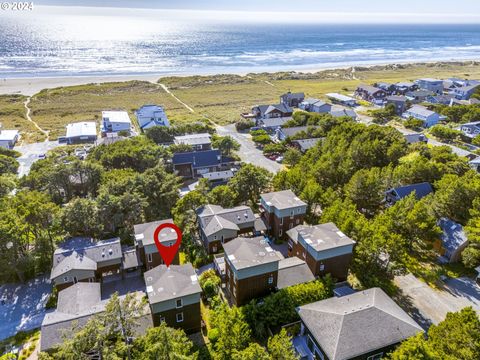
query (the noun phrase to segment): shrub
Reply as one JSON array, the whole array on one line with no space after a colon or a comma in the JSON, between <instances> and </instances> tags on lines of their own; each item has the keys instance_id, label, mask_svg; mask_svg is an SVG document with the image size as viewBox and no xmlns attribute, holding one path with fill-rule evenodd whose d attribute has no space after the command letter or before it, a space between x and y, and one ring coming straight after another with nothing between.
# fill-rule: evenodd
<instances>
[{"instance_id":1,"label":"shrub","mask_svg":"<svg viewBox=\"0 0 480 360\"><path fill-rule=\"evenodd\" d=\"M248 120L242 120L238 122L235 125L237 131L243 131L249 129L254 126L255 126L255 122Z\"/></svg>"},{"instance_id":2,"label":"shrub","mask_svg":"<svg viewBox=\"0 0 480 360\"><path fill-rule=\"evenodd\" d=\"M199 279L199 283L207 298L211 298L217 294L217 289L221 282L221 279L217 275L213 269L209 269L200 275Z\"/></svg>"},{"instance_id":3,"label":"shrub","mask_svg":"<svg viewBox=\"0 0 480 360\"><path fill-rule=\"evenodd\" d=\"M211 343L214 344L216 343L220 335L219 330L216 328L212 328L208 333L208 338Z\"/></svg>"}]
</instances>

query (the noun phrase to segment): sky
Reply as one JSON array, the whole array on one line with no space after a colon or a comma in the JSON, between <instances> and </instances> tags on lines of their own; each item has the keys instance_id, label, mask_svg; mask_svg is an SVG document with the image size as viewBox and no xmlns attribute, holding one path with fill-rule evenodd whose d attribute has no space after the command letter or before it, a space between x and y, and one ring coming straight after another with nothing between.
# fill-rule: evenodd
<instances>
[{"instance_id":1,"label":"sky","mask_svg":"<svg viewBox=\"0 0 480 360\"><path fill-rule=\"evenodd\" d=\"M146 9L175 9L208 11L210 15L213 11L225 13L242 12L242 17L258 20L272 21L271 17L264 14L273 12L280 13L277 21L300 21L304 19L308 22L327 20L329 22L358 22L433 23L480 23L480 1L476 0L339 0L208 0L68 0L33 0L35 5L90 7L106 7ZM324 18L321 13L329 13ZM236 15L231 15L233 19Z\"/></svg>"}]
</instances>

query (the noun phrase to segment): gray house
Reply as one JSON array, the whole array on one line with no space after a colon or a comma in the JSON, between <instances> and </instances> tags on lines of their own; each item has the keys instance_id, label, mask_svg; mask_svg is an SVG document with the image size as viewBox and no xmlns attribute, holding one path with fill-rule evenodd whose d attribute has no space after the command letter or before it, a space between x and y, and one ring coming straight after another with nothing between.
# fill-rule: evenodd
<instances>
[{"instance_id":1,"label":"gray house","mask_svg":"<svg viewBox=\"0 0 480 360\"><path fill-rule=\"evenodd\" d=\"M217 205L206 205L201 207L197 211L197 217L203 243L209 253L215 253L219 251L224 243L235 238L239 235L248 233L257 234L267 229L262 220L256 217L250 207L244 206L239 206L234 208L226 209Z\"/></svg>"},{"instance_id":2,"label":"gray house","mask_svg":"<svg viewBox=\"0 0 480 360\"><path fill-rule=\"evenodd\" d=\"M302 92L298 93L291 93L290 91L280 96L280 102L289 106L290 107L298 107L300 103L304 100L305 96L306 95Z\"/></svg>"},{"instance_id":3,"label":"gray house","mask_svg":"<svg viewBox=\"0 0 480 360\"><path fill-rule=\"evenodd\" d=\"M439 122L441 118L439 114L433 111L429 110L423 106L418 105L414 105L403 113L402 116L403 118L408 119L412 117L422 121L424 127L431 127L435 125Z\"/></svg>"},{"instance_id":4,"label":"gray house","mask_svg":"<svg viewBox=\"0 0 480 360\"><path fill-rule=\"evenodd\" d=\"M318 99L312 98L308 98L303 101L299 106L300 109L311 112L320 113L327 113L331 111L332 105Z\"/></svg>"},{"instance_id":5,"label":"gray house","mask_svg":"<svg viewBox=\"0 0 480 360\"><path fill-rule=\"evenodd\" d=\"M90 143L94 143L97 139L97 130L95 122L79 122L77 123L71 123L67 125L66 130L66 140L68 144Z\"/></svg>"},{"instance_id":6,"label":"gray house","mask_svg":"<svg viewBox=\"0 0 480 360\"><path fill-rule=\"evenodd\" d=\"M335 297L302 306L296 309L302 321L301 330L301 336L293 340L297 352L309 359L348 360L353 359L378 360L391 351L404 340L423 332L422 328L386 294L379 288L374 288L341 297Z\"/></svg>"},{"instance_id":7,"label":"gray house","mask_svg":"<svg viewBox=\"0 0 480 360\"><path fill-rule=\"evenodd\" d=\"M461 224L459 224L449 219L445 218L441 218L438 223L438 224L442 230L440 252L445 261L451 263L459 262L461 258L461 254L468 244L468 239L466 234Z\"/></svg>"},{"instance_id":8,"label":"gray house","mask_svg":"<svg viewBox=\"0 0 480 360\"><path fill-rule=\"evenodd\" d=\"M408 99L404 96L398 95L391 95L393 96L388 96L386 99L386 105L391 104L395 105L396 115L400 115L404 113L407 107L407 103Z\"/></svg>"},{"instance_id":9,"label":"gray house","mask_svg":"<svg viewBox=\"0 0 480 360\"><path fill-rule=\"evenodd\" d=\"M474 138L480 134L480 121L474 121L476 122L465 123L460 126L460 131L462 131L464 135L470 138Z\"/></svg>"},{"instance_id":10,"label":"gray house","mask_svg":"<svg viewBox=\"0 0 480 360\"><path fill-rule=\"evenodd\" d=\"M428 78L422 78L424 79L419 79L414 82L420 87L418 88L426 90L433 92L437 94L442 94L443 92L444 87L443 80Z\"/></svg>"}]
</instances>

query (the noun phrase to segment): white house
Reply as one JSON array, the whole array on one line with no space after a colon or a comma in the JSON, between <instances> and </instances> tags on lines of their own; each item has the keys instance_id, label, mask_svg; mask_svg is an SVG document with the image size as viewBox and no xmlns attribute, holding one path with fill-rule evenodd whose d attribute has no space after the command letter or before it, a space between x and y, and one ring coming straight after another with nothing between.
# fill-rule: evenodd
<instances>
[{"instance_id":1,"label":"white house","mask_svg":"<svg viewBox=\"0 0 480 360\"><path fill-rule=\"evenodd\" d=\"M16 142L18 141L19 137L19 131L17 130L1 130L0 128L0 147L3 147L9 149L13 148Z\"/></svg>"},{"instance_id":2,"label":"white house","mask_svg":"<svg viewBox=\"0 0 480 360\"><path fill-rule=\"evenodd\" d=\"M132 126L131 119L126 111L102 111L102 133L114 132L125 131L130 131Z\"/></svg>"},{"instance_id":3,"label":"white house","mask_svg":"<svg viewBox=\"0 0 480 360\"><path fill-rule=\"evenodd\" d=\"M480 121L474 121L476 122L465 123L460 126L460 132L461 130L464 134L464 135L470 138L474 138L480 134Z\"/></svg>"},{"instance_id":4,"label":"white house","mask_svg":"<svg viewBox=\"0 0 480 360\"><path fill-rule=\"evenodd\" d=\"M154 105L145 105L138 109L135 113L138 123L141 129L147 129L156 126L164 126L169 127L170 125L166 114L162 106Z\"/></svg>"},{"instance_id":5,"label":"white house","mask_svg":"<svg viewBox=\"0 0 480 360\"><path fill-rule=\"evenodd\" d=\"M433 126L438 123L440 119L440 115L438 113L429 110L423 106L415 105L403 113L402 117L406 119L412 117L419 120L423 121L425 127L429 127Z\"/></svg>"},{"instance_id":6,"label":"white house","mask_svg":"<svg viewBox=\"0 0 480 360\"><path fill-rule=\"evenodd\" d=\"M343 105L348 106L352 106L352 107L356 105L356 99L353 98L342 94L336 93L329 93L325 95L334 103L342 104Z\"/></svg>"},{"instance_id":7,"label":"white house","mask_svg":"<svg viewBox=\"0 0 480 360\"><path fill-rule=\"evenodd\" d=\"M79 122L75 123L71 123L67 125L66 130L66 140L68 144L75 144L80 143L95 142L97 139L97 130L95 122Z\"/></svg>"},{"instance_id":8,"label":"white house","mask_svg":"<svg viewBox=\"0 0 480 360\"><path fill-rule=\"evenodd\" d=\"M442 94L443 92L444 87L443 80L428 78L422 78L424 79L419 79L414 82L419 86L420 89L428 90L437 94Z\"/></svg>"}]
</instances>

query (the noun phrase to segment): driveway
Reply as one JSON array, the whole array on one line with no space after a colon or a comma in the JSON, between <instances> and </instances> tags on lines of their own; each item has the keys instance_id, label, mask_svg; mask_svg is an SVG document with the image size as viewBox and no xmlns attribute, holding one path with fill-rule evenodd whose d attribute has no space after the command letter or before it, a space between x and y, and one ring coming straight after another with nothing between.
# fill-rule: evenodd
<instances>
[{"instance_id":1,"label":"driveway","mask_svg":"<svg viewBox=\"0 0 480 360\"><path fill-rule=\"evenodd\" d=\"M46 276L31 280L24 284L8 284L0 286L0 299L5 299L5 304L0 303L0 340L6 338L15 334L19 331L26 331L40 327L45 314L45 305L52 290L52 285Z\"/></svg>"},{"instance_id":2,"label":"driveway","mask_svg":"<svg viewBox=\"0 0 480 360\"><path fill-rule=\"evenodd\" d=\"M435 290L411 274L395 277L395 284L402 290L402 295L397 299L399 303L406 311L410 313L413 317L426 330L432 323L437 324L445 319L447 312L456 312L467 306L472 306L480 315L480 290L472 279L467 278L449 279L444 284L443 289L439 290Z\"/></svg>"},{"instance_id":3,"label":"driveway","mask_svg":"<svg viewBox=\"0 0 480 360\"><path fill-rule=\"evenodd\" d=\"M28 174L33 163L39 159L39 155L44 154L53 149L59 146L58 141L47 141L45 142L26 144L21 146L17 146L13 149L23 154L17 159L20 165L18 171L18 176L21 177Z\"/></svg>"},{"instance_id":4,"label":"driveway","mask_svg":"<svg viewBox=\"0 0 480 360\"><path fill-rule=\"evenodd\" d=\"M276 174L282 169L282 165L265 157L261 150L257 149L251 138L250 134L239 133L237 132L234 124L224 126L217 126L216 131L221 136L230 136L236 140L241 146L240 150L237 152L243 162L253 164L264 168L272 173Z\"/></svg>"}]
</instances>

